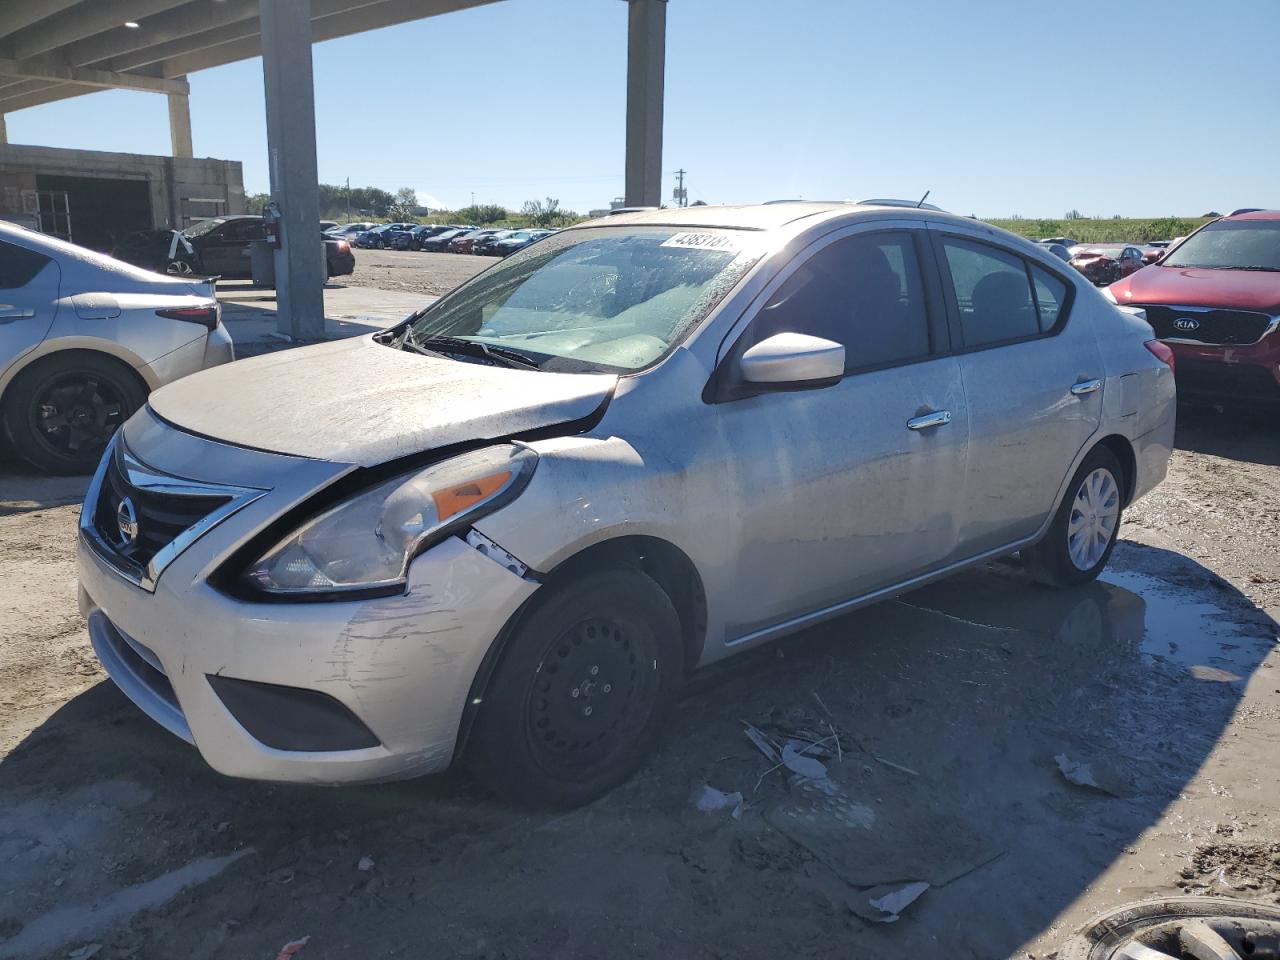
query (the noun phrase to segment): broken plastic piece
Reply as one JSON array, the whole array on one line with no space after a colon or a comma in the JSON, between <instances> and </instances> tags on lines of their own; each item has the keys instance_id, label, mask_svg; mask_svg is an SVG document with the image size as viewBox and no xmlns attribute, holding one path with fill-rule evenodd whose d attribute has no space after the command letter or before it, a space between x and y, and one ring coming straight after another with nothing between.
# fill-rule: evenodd
<instances>
[{"instance_id":1,"label":"broken plastic piece","mask_svg":"<svg viewBox=\"0 0 1280 960\"><path fill-rule=\"evenodd\" d=\"M305 947L309 943L310 937L309 935L296 940L286 943L279 952L274 960L289 960Z\"/></svg>"},{"instance_id":2,"label":"broken plastic piece","mask_svg":"<svg viewBox=\"0 0 1280 960\"><path fill-rule=\"evenodd\" d=\"M812 757L802 755L793 742L788 742L782 749L782 763L795 774L812 779L821 779L827 777L827 766L820 761Z\"/></svg>"},{"instance_id":3,"label":"broken plastic piece","mask_svg":"<svg viewBox=\"0 0 1280 960\"><path fill-rule=\"evenodd\" d=\"M374 865L374 861L370 855L363 855L357 863L357 869L362 872L367 872L373 869Z\"/></svg>"},{"instance_id":4,"label":"broken plastic piece","mask_svg":"<svg viewBox=\"0 0 1280 960\"><path fill-rule=\"evenodd\" d=\"M692 799L697 809L703 812L715 812L732 806L731 816L735 819L741 818L744 799L741 792L726 793L708 785L704 784L694 790Z\"/></svg>"},{"instance_id":5,"label":"broken plastic piece","mask_svg":"<svg viewBox=\"0 0 1280 960\"><path fill-rule=\"evenodd\" d=\"M877 922L891 923L898 921L903 910L917 899L929 888L930 884L923 881L918 881L880 893L885 888L876 888L868 892L868 902L873 909L879 912L879 916L872 918Z\"/></svg>"},{"instance_id":6,"label":"broken plastic piece","mask_svg":"<svg viewBox=\"0 0 1280 960\"><path fill-rule=\"evenodd\" d=\"M1114 778L1108 777L1101 783L1091 764L1072 760L1065 754L1058 754L1054 758L1063 777L1070 783L1095 790L1113 796L1122 796L1121 790L1117 786L1113 786L1111 782Z\"/></svg>"}]
</instances>

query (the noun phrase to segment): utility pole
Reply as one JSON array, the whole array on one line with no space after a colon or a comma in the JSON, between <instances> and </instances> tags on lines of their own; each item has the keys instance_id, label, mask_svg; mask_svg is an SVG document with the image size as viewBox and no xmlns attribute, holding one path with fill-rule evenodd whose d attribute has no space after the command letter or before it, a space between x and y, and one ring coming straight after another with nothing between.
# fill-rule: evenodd
<instances>
[{"instance_id":1,"label":"utility pole","mask_svg":"<svg viewBox=\"0 0 1280 960\"><path fill-rule=\"evenodd\" d=\"M687 194L684 186L685 170L682 168L674 172L678 182L673 195L673 199L675 199L679 207L687 207Z\"/></svg>"},{"instance_id":2,"label":"utility pole","mask_svg":"<svg viewBox=\"0 0 1280 960\"><path fill-rule=\"evenodd\" d=\"M346 179L346 218L347 222L351 222L351 207L350 202L351 198L350 187L350 179L348 175Z\"/></svg>"},{"instance_id":3,"label":"utility pole","mask_svg":"<svg viewBox=\"0 0 1280 960\"><path fill-rule=\"evenodd\" d=\"M475 196L474 191L470 191L471 202L471 206L474 210L475 204Z\"/></svg>"}]
</instances>

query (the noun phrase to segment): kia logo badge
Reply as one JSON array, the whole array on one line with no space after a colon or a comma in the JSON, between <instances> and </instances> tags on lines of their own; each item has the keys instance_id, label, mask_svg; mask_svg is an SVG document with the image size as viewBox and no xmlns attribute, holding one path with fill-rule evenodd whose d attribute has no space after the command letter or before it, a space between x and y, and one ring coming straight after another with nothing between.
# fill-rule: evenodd
<instances>
[{"instance_id":1,"label":"kia logo badge","mask_svg":"<svg viewBox=\"0 0 1280 960\"><path fill-rule=\"evenodd\" d=\"M130 546L136 541L139 531L139 527L136 510L131 500L126 497L120 501L116 509L116 520L120 538L120 546Z\"/></svg>"},{"instance_id":2,"label":"kia logo badge","mask_svg":"<svg viewBox=\"0 0 1280 960\"><path fill-rule=\"evenodd\" d=\"M1200 322L1194 318L1184 317L1174 321L1173 325L1175 329L1185 332L1192 332L1198 330L1200 326Z\"/></svg>"}]
</instances>

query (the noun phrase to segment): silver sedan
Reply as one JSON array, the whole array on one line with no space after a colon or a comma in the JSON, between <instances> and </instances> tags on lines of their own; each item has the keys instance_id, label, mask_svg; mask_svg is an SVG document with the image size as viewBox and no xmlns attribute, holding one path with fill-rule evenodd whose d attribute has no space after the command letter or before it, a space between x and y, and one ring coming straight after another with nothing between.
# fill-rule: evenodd
<instances>
[{"instance_id":1,"label":"silver sedan","mask_svg":"<svg viewBox=\"0 0 1280 960\"><path fill-rule=\"evenodd\" d=\"M988 559L1018 553L1041 582L1065 587L1095 578L1113 550L1124 508L1164 478L1174 430L1172 357L1140 317L1121 311L1047 250L971 219L889 205L782 203L757 206L633 212L562 231L501 262L390 331L257 359L200 374L158 391L107 450L84 504L80 540L81 599L94 647L110 675L141 708L230 776L331 783L383 779L439 771L461 757L484 782L522 802L580 804L627 778L656 739L664 711L691 670Z\"/></svg>"},{"instance_id":2,"label":"silver sedan","mask_svg":"<svg viewBox=\"0 0 1280 960\"><path fill-rule=\"evenodd\" d=\"M211 286L157 275L43 234L0 221L0 419L11 444L20 456L40 469L61 473L91 473L112 433L143 405L149 391L193 372L233 359L232 342L220 320L220 310Z\"/></svg>"}]
</instances>

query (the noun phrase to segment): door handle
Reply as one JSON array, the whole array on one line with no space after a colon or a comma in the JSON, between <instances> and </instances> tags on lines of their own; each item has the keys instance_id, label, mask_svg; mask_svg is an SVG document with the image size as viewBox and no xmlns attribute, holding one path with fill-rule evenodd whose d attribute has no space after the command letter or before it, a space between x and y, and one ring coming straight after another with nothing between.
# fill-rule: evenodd
<instances>
[{"instance_id":1,"label":"door handle","mask_svg":"<svg viewBox=\"0 0 1280 960\"><path fill-rule=\"evenodd\" d=\"M14 305L6 304L0 304L0 323L7 323L19 319L25 319L33 317L35 312L33 308L21 308Z\"/></svg>"},{"instance_id":2,"label":"door handle","mask_svg":"<svg viewBox=\"0 0 1280 960\"><path fill-rule=\"evenodd\" d=\"M909 419L906 425L908 429L916 431L939 427L950 423L952 418L950 411L940 410Z\"/></svg>"},{"instance_id":3,"label":"door handle","mask_svg":"<svg viewBox=\"0 0 1280 960\"><path fill-rule=\"evenodd\" d=\"M1074 396L1081 397L1095 392L1101 388L1103 384L1103 380L1095 378L1078 382L1071 387L1070 391Z\"/></svg>"}]
</instances>

